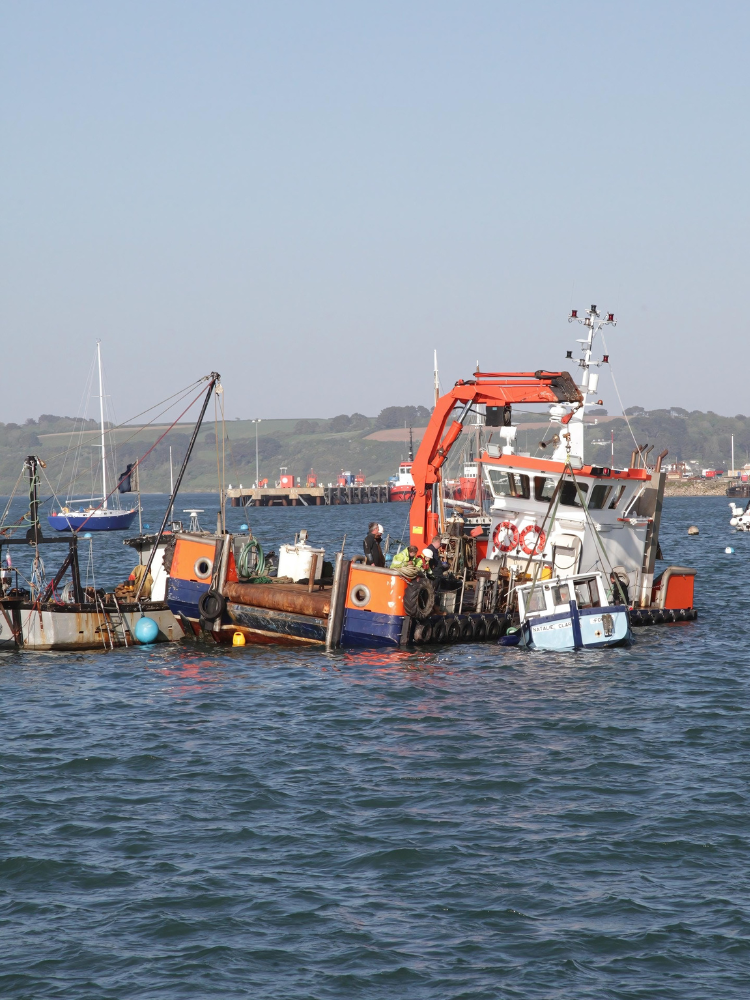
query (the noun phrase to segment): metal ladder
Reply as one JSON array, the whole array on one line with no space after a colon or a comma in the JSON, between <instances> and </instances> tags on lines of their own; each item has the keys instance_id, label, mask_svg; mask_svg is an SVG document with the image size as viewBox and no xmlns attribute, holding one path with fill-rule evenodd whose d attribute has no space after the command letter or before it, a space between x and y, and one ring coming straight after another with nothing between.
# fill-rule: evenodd
<instances>
[{"instance_id":1,"label":"metal ladder","mask_svg":"<svg viewBox=\"0 0 750 1000\"><path fill-rule=\"evenodd\" d=\"M123 644L127 647L129 645L127 634L130 630L124 615L119 606L116 597L114 599L116 611L116 615L114 615L106 609L100 596L97 594L96 601L104 620L104 624L111 649ZM131 631L131 644L133 644L133 637Z\"/></svg>"}]
</instances>

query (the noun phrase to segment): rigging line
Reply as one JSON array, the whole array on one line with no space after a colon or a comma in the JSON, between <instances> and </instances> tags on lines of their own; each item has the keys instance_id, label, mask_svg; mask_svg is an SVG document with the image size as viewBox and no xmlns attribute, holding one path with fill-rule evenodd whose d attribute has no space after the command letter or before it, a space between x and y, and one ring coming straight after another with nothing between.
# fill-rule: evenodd
<instances>
[{"instance_id":1,"label":"rigging line","mask_svg":"<svg viewBox=\"0 0 750 1000\"><path fill-rule=\"evenodd\" d=\"M548 518L551 513L550 528L550 533L554 522L562 493L562 487L565 471L564 469L555 489L556 497L554 493L550 501L550 505L547 509L540 531L540 538ZM529 606L535 590L541 572L542 564L541 558L536 565L534 571L534 576L532 582L532 586L526 607ZM527 561L523 574L528 576L528 570L535 552L536 545Z\"/></svg>"},{"instance_id":2,"label":"rigging line","mask_svg":"<svg viewBox=\"0 0 750 1000\"><path fill-rule=\"evenodd\" d=\"M0 530L1 535L5 533L4 527L6 518L9 512L11 504L15 496L16 491L23 476L23 467L17 479L2 515L0 519Z\"/></svg>"},{"instance_id":3,"label":"rigging line","mask_svg":"<svg viewBox=\"0 0 750 1000\"><path fill-rule=\"evenodd\" d=\"M126 426L139 417L144 415L157 407L174 399L178 396L183 396L190 392L193 388L205 380L205 376L196 380L184 388L179 390L170 396L139 413L120 424L114 429L118 429Z\"/></svg>"},{"instance_id":4,"label":"rigging line","mask_svg":"<svg viewBox=\"0 0 750 1000\"><path fill-rule=\"evenodd\" d=\"M79 404L76 416L73 421L73 427L70 432L68 449L63 454L63 462L58 480L58 491L59 491L67 460L67 456L75 450L75 456L72 475L75 477L79 455L75 448L80 449L82 445L82 436L86 420L85 414L88 409L87 401L90 397L90 391L95 361L95 355L92 359ZM74 447L73 442L77 434L78 438L78 445Z\"/></svg>"},{"instance_id":5,"label":"rigging line","mask_svg":"<svg viewBox=\"0 0 750 1000\"><path fill-rule=\"evenodd\" d=\"M127 444L135 438L140 433L152 425L161 416L187 396L189 392L194 386L192 386L178 394L174 394L180 397L170 406L166 407L152 418L149 422L134 429L134 433L128 438L121 442L121 446ZM82 441L79 440L79 444L71 447L62 455L53 456L50 460L51 463L63 458L72 451L76 451L82 447ZM121 429L125 425L109 428L110 432ZM86 432L82 428L81 435ZM94 430L90 433L96 433Z\"/></svg>"},{"instance_id":6,"label":"rigging line","mask_svg":"<svg viewBox=\"0 0 750 1000\"><path fill-rule=\"evenodd\" d=\"M224 392L221 395L221 471L222 489L224 489L223 485L227 480L227 425L226 416L224 412ZM224 517L224 509L222 506L222 521Z\"/></svg>"},{"instance_id":7,"label":"rigging line","mask_svg":"<svg viewBox=\"0 0 750 1000\"><path fill-rule=\"evenodd\" d=\"M610 373L620 405L622 413L632 437L637 450L639 447L627 414L626 414L612 368L611 362L609 361ZM603 331L600 331L605 352L608 350L604 336Z\"/></svg>"},{"instance_id":8,"label":"rigging line","mask_svg":"<svg viewBox=\"0 0 750 1000\"><path fill-rule=\"evenodd\" d=\"M220 406L222 417L222 480L221 493L220 497L221 501L222 524L223 530L226 530L225 520L226 516L224 490L224 485L226 482L226 428L224 404L224 396L222 391L220 402Z\"/></svg>"},{"instance_id":9,"label":"rigging line","mask_svg":"<svg viewBox=\"0 0 750 1000\"><path fill-rule=\"evenodd\" d=\"M188 405L185 409L154 443L143 456L134 463L134 467L137 467L157 446L179 421L200 398L203 394L202 390ZM100 504L93 508L92 512L80 526L79 528L75 529L76 534L82 531L94 512L102 507L105 498L103 498ZM125 473L118 478L117 483L107 496L106 499L113 495L125 477Z\"/></svg>"},{"instance_id":10,"label":"rigging line","mask_svg":"<svg viewBox=\"0 0 750 1000\"><path fill-rule=\"evenodd\" d=\"M214 398L215 418L214 422L215 426L215 444L217 473L217 478L220 495L223 489L221 480L219 456L218 418L218 398L216 393L214 393Z\"/></svg>"},{"instance_id":11,"label":"rigging line","mask_svg":"<svg viewBox=\"0 0 750 1000\"><path fill-rule=\"evenodd\" d=\"M226 439L229 446L230 458L232 464L234 476L237 480L238 486L240 482L240 478L238 469L232 447L231 439L227 433Z\"/></svg>"},{"instance_id":12,"label":"rigging line","mask_svg":"<svg viewBox=\"0 0 750 1000\"><path fill-rule=\"evenodd\" d=\"M584 511L585 519L588 523L595 541L599 546L609 569L611 575L613 572L613 568L591 517L583 495L571 465L570 467L570 473L576 488L580 503ZM604 566L602 562L602 570Z\"/></svg>"},{"instance_id":13,"label":"rigging line","mask_svg":"<svg viewBox=\"0 0 750 1000\"><path fill-rule=\"evenodd\" d=\"M138 436L141 432L145 430L156 420L175 405L182 401L188 393L184 391L179 399L156 415L149 423L136 428L134 433L131 436L121 443L121 447L128 444ZM76 484L81 477L86 474L87 470L83 470L79 472L75 471L79 463L77 455L74 467L74 478L71 478L70 487ZM52 456L47 464L51 464L57 461L60 457L64 457L72 451L78 452L82 450L82 442L77 447L71 448L61 456ZM174 423L169 429L174 428Z\"/></svg>"}]
</instances>

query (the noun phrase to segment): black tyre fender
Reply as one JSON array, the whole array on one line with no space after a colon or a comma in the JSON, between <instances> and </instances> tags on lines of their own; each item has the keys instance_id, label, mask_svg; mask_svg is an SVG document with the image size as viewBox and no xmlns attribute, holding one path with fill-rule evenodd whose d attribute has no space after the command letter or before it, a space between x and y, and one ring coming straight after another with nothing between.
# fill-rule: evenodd
<instances>
[{"instance_id":1,"label":"black tyre fender","mask_svg":"<svg viewBox=\"0 0 750 1000\"><path fill-rule=\"evenodd\" d=\"M214 590L210 589L199 598L198 606L201 617L207 621L212 622L220 618L226 610L226 600L221 594Z\"/></svg>"},{"instance_id":2,"label":"black tyre fender","mask_svg":"<svg viewBox=\"0 0 750 1000\"><path fill-rule=\"evenodd\" d=\"M461 636L461 622L456 618L450 618L447 623L447 642L455 642L459 640Z\"/></svg>"},{"instance_id":3,"label":"black tyre fender","mask_svg":"<svg viewBox=\"0 0 750 1000\"><path fill-rule=\"evenodd\" d=\"M423 620L429 617L433 610L435 602L435 595L432 583L424 578L417 578L410 582L404 594L403 603L406 614L415 619Z\"/></svg>"},{"instance_id":4,"label":"black tyre fender","mask_svg":"<svg viewBox=\"0 0 750 1000\"><path fill-rule=\"evenodd\" d=\"M447 637L447 626L445 620L441 619L433 624L432 631L432 642L441 644L445 642Z\"/></svg>"},{"instance_id":5,"label":"black tyre fender","mask_svg":"<svg viewBox=\"0 0 750 1000\"><path fill-rule=\"evenodd\" d=\"M495 640L499 637L501 629L500 623L497 619L493 619L489 624L487 631L487 638L490 640Z\"/></svg>"},{"instance_id":6,"label":"black tyre fender","mask_svg":"<svg viewBox=\"0 0 750 1000\"><path fill-rule=\"evenodd\" d=\"M432 625L428 622L420 622L415 626L413 640L415 644L422 644L431 642L433 632Z\"/></svg>"},{"instance_id":7,"label":"black tyre fender","mask_svg":"<svg viewBox=\"0 0 750 1000\"><path fill-rule=\"evenodd\" d=\"M474 629L474 638L478 641L484 641L487 637L487 622L483 619L479 619L475 622Z\"/></svg>"},{"instance_id":8,"label":"black tyre fender","mask_svg":"<svg viewBox=\"0 0 750 1000\"><path fill-rule=\"evenodd\" d=\"M475 631L473 622L471 619L467 619L460 623L460 635L461 641L471 641L474 637Z\"/></svg>"}]
</instances>

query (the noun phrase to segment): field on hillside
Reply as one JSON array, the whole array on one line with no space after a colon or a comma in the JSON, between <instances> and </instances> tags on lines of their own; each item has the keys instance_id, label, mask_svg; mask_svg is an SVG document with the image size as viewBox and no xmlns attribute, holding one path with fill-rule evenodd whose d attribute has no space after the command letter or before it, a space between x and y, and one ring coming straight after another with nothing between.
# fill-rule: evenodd
<instances>
[{"instance_id":1,"label":"field on hillside","mask_svg":"<svg viewBox=\"0 0 750 1000\"><path fill-rule=\"evenodd\" d=\"M337 417L263 420L258 425L259 476L275 483L281 467L303 479L313 467L321 483L335 482L340 471L363 472L368 483L385 483L397 470L399 461L408 457L408 426L413 425L415 449L430 415L424 407L390 407L375 417L342 414ZM594 464L611 464L611 435L614 435L614 465L626 467L636 441L654 446L651 457L668 448L668 461L694 461L697 467L729 468L733 434L737 467L750 461L750 420L740 414L733 418L680 409L645 411L635 407L629 417L632 434L623 417L606 417L586 427L586 455ZM36 453L47 465L45 472L52 491L64 498L74 475L77 496L91 496L100 493L100 434L95 422L77 423L70 418L46 415L22 425L0 424L0 493L8 495L18 479L25 456ZM217 449L225 470L224 484L251 486L256 477L255 422L238 419L216 428L211 420L203 425L183 484L187 490L218 490ZM175 475L186 450L194 425L182 422L167 433L168 424L144 428L122 427L111 431L115 447L114 465L110 466L110 478L153 448L143 461L141 472L142 492L166 492L169 488L169 450L171 445ZM517 412L517 451L550 456L539 442L549 442L554 432L545 421L543 413ZM445 470L449 477L456 474L474 437L464 433Z\"/></svg>"}]
</instances>

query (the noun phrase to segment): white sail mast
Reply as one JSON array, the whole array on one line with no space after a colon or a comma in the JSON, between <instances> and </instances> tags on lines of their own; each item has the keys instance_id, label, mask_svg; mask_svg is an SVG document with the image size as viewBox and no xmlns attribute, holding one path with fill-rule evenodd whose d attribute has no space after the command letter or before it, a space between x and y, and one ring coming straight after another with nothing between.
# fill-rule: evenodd
<instances>
[{"instance_id":1,"label":"white sail mast","mask_svg":"<svg viewBox=\"0 0 750 1000\"><path fill-rule=\"evenodd\" d=\"M106 476L106 449L105 434L104 411L104 399L103 390L100 341L97 341L97 351L99 386L100 412L101 438L102 468L102 484L103 508L107 509L108 505L107 494L108 496Z\"/></svg>"}]
</instances>

